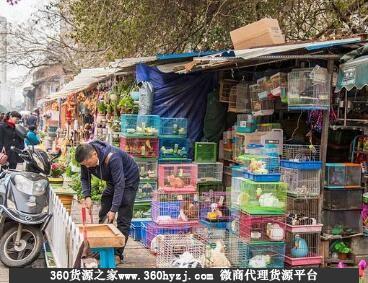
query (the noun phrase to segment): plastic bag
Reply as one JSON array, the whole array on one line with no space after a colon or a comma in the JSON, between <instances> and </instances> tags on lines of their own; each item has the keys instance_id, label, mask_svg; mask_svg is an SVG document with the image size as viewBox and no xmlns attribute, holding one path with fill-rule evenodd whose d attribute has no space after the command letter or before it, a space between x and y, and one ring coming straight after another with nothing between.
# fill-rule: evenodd
<instances>
[{"instance_id":1,"label":"plastic bag","mask_svg":"<svg viewBox=\"0 0 368 283\"><path fill-rule=\"evenodd\" d=\"M152 110L153 102L153 94L154 96L153 88L152 84L149 82L144 82L140 83L142 84L139 90L139 114L142 115L147 115L151 114Z\"/></svg>"}]
</instances>

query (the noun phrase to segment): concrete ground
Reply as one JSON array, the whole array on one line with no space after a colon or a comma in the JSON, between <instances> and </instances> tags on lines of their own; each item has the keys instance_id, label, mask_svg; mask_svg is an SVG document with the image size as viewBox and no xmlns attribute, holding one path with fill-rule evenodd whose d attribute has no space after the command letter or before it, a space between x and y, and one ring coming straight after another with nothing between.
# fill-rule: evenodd
<instances>
[{"instance_id":1,"label":"concrete ground","mask_svg":"<svg viewBox=\"0 0 368 283\"><path fill-rule=\"evenodd\" d=\"M117 266L120 268L126 268L143 267L152 268L156 266L156 257L150 253L148 249L147 249L139 242L134 241L132 238L129 238L125 251L124 263ZM72 208L72 218L75 223L82 223L81 214L81 208L77 201L74 200ZM92 213L93 219L93 223L98 223L98 218L99 204L97 203L93 205ZM91 218L87 217L87 223L90 223L90 219Z\"/></svg>"}]
</instances>

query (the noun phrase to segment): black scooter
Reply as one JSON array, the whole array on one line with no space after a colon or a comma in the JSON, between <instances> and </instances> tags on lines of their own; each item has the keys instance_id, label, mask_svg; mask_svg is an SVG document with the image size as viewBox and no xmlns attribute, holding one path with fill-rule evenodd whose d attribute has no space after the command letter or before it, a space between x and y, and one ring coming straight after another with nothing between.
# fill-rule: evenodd
<instances>
[{"instance_id":1,"label":"black scooter","mask_svg":"<svg viewBox=\"0 0 368 283\"><path fill-rule=\"evenodd\" d=\"M7 267L22 267L30 264L37 259L42 247L43 241L43 231L52 216L49 211L49 205L50 187L47 177L50 173L52 161L60 156L60 151L51 158L48 157L47 153L30 147L30 148L23 150L12 148L26 163L26 172L22 172L0 169L0 236L0 259Z\"/></svg>"}]
</instances>

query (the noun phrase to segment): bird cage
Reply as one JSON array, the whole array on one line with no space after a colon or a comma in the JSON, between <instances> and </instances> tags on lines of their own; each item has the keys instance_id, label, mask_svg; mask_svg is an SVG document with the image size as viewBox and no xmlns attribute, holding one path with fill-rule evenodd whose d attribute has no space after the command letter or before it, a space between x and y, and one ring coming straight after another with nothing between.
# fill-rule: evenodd
<instances>
[{"instance_id":1,"label":"bird cage","mask_svg":"<svg viewBox=\"0 0 368 283\"><path fill-rule=\"evenodd\" d=\"M236 85L236 86L231 88L229 98L229 103L228 110L229 112L242 113L246 113L251 111L250 102L249 91L248 84L243 81L237 84Z\"/></svg>"},{"instance_id":2,"label":"bird cage","mask_svg":"<svg viewBox=\"0 0 368 283\"><path fill-rule=\"evenodd\" d=\"M250 133L254 132L257 128L257 123L253 116L252 115L248 115L248 117L241 120L237 120L236 125L236 132L239 133Z\"/></svg>"},{"instance_id":3,"label":"bird cage","mask_svg":"<svg viewBox=\"0 0 368 283\"><path fill-rule=\"evenodd\" d=\"M157 159L140 159L138 158L134 160L137 164L139 168L140 174L140 181L144 181L157 180L157 168L158 164Z\"/></svg>"},{"instance_id":4,"label":"bird cage","mask_svg":"<svg viewBox=\"0 0 368 283\"><path fill-rule=\"evenodd\" d=\"M279 172L280 166L279 168L280 162L278 155L274 156L262 155L257 155L245 154L245 155L238 157L238 161L242 163L247 169L248 177L251 180L258 182L279 182L281 176Z\"/></svg>"},{"instance_id":5,"label":"bird cage","mask_svg":"<svg viewBox=\"0 0 368 283\"><path fill-rule=\"evenodd\" d=\"M319 109L329 109L330 105L331 81L331 76L326 68L323 68L317 65L313 68L293 69L288 75L288 88L287 92L288 104L288 109L316 110Z\"/></svg>"},{"instance_id":6,"label":"bird cage","mask_svg":"<svg viewBox=\"0 0 368 283\"><path fill-rule=\"evenodd\" d=\"M146 234L147 232L145 247L149 248L151 253L156 254L157 254L159 250L159 243L165 235L186 235L192 233L195 226L196 225L188 225L190 224L177 226L169 225L159 225L153 222L149 222L146 226Z\"/></svg>"},{"instance_id":7,"label":"bird cage","mask_svg":"<svg viewBox=\"0 0 368 283\"><path fill-rule=\"evenodd\" d=\"M288 231L299 232L307 231L312 232L312 231L316 232L321 231L322 225L318 223L319 217L319 197L305 197L299 198L292 196L287 196L287 212L286 223Z\"/></svg>"},{"instance_id":8,"label":"bird cage","mask_svg":"<svg viewBox=\"0 0 368 283\"><path fill-rule=\"evenodd\" d=\"M236 209L240 209L241 201L242 199L240 198L241 194L241 187L244 185L241 185L247 181L248 180L242 177L232 177L231 180L231 207Z\"/></svg>"},{"instance_id":9,"label":"bird cage","mask_svg":"<svg viewBox=\"0 0 368 283\"><path fill-rule=\"evenodd\" d=\"M281 96L286 95L287 83L287 73L285 73L279 72L270 77L271 85L271 91L272 96L276 97L280 97Z\"/></svg>"},{"instance_id":10,"label":"bird cage","mask_svg":"<svg viewBox=\"0 0 368 283\"><path fill-rule=\"evenodd\" d=\"M223 174L223 163L221 162L218 162L214 163L197 163L198 169L198 182L222 182Z\"/></svg>"},{"instance_id":11,"label":"bird cage","mask_svg":"<svg viewBox=\"0 0 368 283\"><path fill-rule=\"evenodd\" d=\"M201 268L205 266L205 257L206 247L204 243L199 240L195 238L193 234L186 235L184 234L175 234L173 235L170 234L166 235L162 235L161 241L158 241L158 251L156 259L156 268Z\"/></svg>"},{"instance_id":12,"label":"bird cage","mask_svg":"<svg viewBox=\"0 0 368 283\"><path fill-rule=\"evenodd\" d=\"M158 182L160 190L167 192L188 192L195 191L196 189L198 172L198 168L197 164L159 164L159 175Z\"/></svg>"},{"instance_id":13,"label":"bird cage","mask_svg":"<svg viewBox=\"0 0 368 283\"><path fill-rule=\"evenodd\" d=\"M217 191L224 191L224 186L221 180L221 182L215 181L217 182L198 182L197 185L197 191L200 195L204 192Z\"/></svg>"},{"instance_id":14,"label":"bird cage","mask_svg":"<svg viewBox=\"0 0 368 283\"><path fill-rule=\"evenodd\" d=\"M188 140L185 138L160 138L159 143L160 152L159 157L160 161L179 161L188 159L189 154L188 156L189 149Z\"/></svg>"},{"instance_id":15,"label":"bird cage","mask_svg":"<svg viewBox=\"0 0 368 283\"><path fill-rule=\"evenodd\" d=\"M216 192L210 191L212 192L205 192L200 195L200 220L212 223L221 222L226 222L230 221L231 216L230 207L230 195L226 192Z\"/></svg>"},{"instance_id":16,"label":"bird cage","mask_svg":"<svg viewBox=\"0 0 368 283\"><path fill-rule=\"evenodd\" d=\"M200 163L212 163L216 162L217 158L217 143L211 142L196 142L195 145L195 159L194 157L195 162Z\"/></svg>"},{"instance_id":17,"label":"bird cage","mask_svg":"<svg viewBox=\"0 0 368 283\"><path fill-rule=\"evenodd\" d=\"M321 221L324 225L322 231L327 234L333 234L337 233L343 235L351 235L361 233L362 231L361 209L353 210L332 210L322 209L322 216Z\"/></svg>"},{"instance_id":18,"label":"bird cage","mask_svg":"<svg viewBox=\"0 0 368 283\"><path fill-rule=\"evenodd\" d=\"M204 243L206 247L205 260L205 268L228 268L232 267L230 260L226 257L226 253L225 253L227 241L226 240L227 234L228 234L226 229L218 228L211 223L210 225L205 224L195 228L194 230L194 234L197 239Z\"/></svg>"},{"instance_id":19,"label":"bird cage","mask_svg":"<svg viewBox=\"0 0 368 283\"><path fill-rule=\"evenodd\" d=\"M321 171L320 169L314 170L303 170L291 168L281 167L281 180L288 184L288 194L293 195L298 197L307 196L320 196L320 181Z\"/></svg>"},{"instance_id":20,"label":"bird cage","mask_svg":"<svg viewBox=\"0 0 368 283\"><path fill-rule=\"evenodd\" d=\"M238 81L229 79L223 79L220 81L219 94L219 100L220 102L229 103L230 94L232 89L234 88L235 89L237 84L239 83Z\"/></svg>"},{"instance_id":21,"label":"bird cage","mask_svg":"<svg viewBox=\"0 0 368 283\"><path fill-rule=\"evenodd\" d=\"M186 138L187 136L188 120L185 118L161 118L160 137L179 137Z\"/></svg>"},{"instance_id":22,"label":"bird cage","mask_svg":"<svg viewBox=\"0 0 368 283\"><path fill-rule=\"evenodd\" d=\"M264 215L280 215L285 213L287 197L287 184L282 182L256 182L249 180L245 180L247 181L241 183L240 193L238 196L238 200L240 208L243 212L251 214Z\"/></svg>"},{"instance_id":23,"label":"bird cage","mask_svg":"<svg viewBox=\"0 0 368 283\"><path fill-rule=\"evenodd\" d=\"M326 163L326 175L325 186L328 188L337 188L335 189L344 188L361 188L361 177L362 173L361 164L353 163Z\"/></svg>"},{"instance_id":24,"label":"bird cage","mask_svg":"<svg viewBox=\"0 0 368 283\"><path fill-rule=\"evenodd\" d=\"M272 115L274 111L274 102L268 97L268 93L262 90L258 84L254 84L249 86L250 97L251 99L251 104L252 114L255 116L259 116Z\"/></svg>"},{"instance_id":25,"label":"bird cage","mask_svg":"<svg viewBox=\"0 0 368 283\"><path fill-rule=\"evenodd\" d=\"M160 129L160 116L156 115L144 115L126 114L121 115L121 131L124 136L129 137L143 137L148 136L157 137L159 133Z\"/></svg>"},{"instance_id":26,"label":"bird cage","mask_svg":"<svg viewBox=\"0 0 368 283\"><path fill-rule=\"evenodd\" d=\"M307 266L317 264L321 264L322 260L322 256L320 254L320 232L294 232L286 231L286 240L285 263L292 266L300 266L302 265Z\"/></svg>"},{"instance_id":27,"label":"bird cage","mask_svg":"<svg viewBox=\"0 0 368 283\"><path fill-rule=\"evenodd\" d=\"M333 210L342 210L357 209L361 209L362 205L363 191L362 189L351 190L337 189L333 189L325 188L323 191L323 208Z\"/></svg>"},{"instance_id":28,"label":"bird cage","mask_svg":"<svg viewBox=\"0 0 368 283\"><path fill-rule=\"evenodd\" d=\"M130 155L135 158L158 158L159 154L159 140L156 138L137 138L123 137L124 136L120 137L120 149L124 150L126 152Z\"/></svg>"},{"instance_id":29,"label":"bird cage","mask_svg":"<svg viewBox=\"0 0 368 283\"><path fill-rule=\"evenodd\" d=\"M153 193L152 208L152 221L160 225L179 225L191 223L198 223L199 219L199 198L197 192L192 192L182 193L174 192L166 193L161 191L157 191Z\"/></svg>"},{"instance_id":30,"label":"bird cage","mask_svg":"<svg viewBox=\"0 0 368 283\"><path fill-rule=\"evenodd\" d=\"M263 269L270 268L284 268L285 246L285 242L270 242L248 243L244 239L231 233L227 239L228 243L225 247L225 253L227 257L230 261L233 268L253 268L251 269L259 268Z\"/></svg>"},{"instance_id":31,"label":"bird cage","mask_svg":"<svg viewBox=\"0 0 368 283\"><path fill-rule=\"evenodd\" d=\"M155 181L150 180L148 181L140 181L136 195L135 201L150 201L152 196L152 193L157 190L157 182Z\"/></svg>"},{"instance_id":32,"label":"bird cage","mask_svg":"<svg viewBox=\"0 0 368 283\"><path fill-rule=\"evenodd\" d=\"M252 215L245 213L240 213L239 226L239 235L243 238L248 242L263 242L284 241L285 237L285 216L278 216L256 215Z\"/></svg>"},{"instance_id":33,"label":"bird cage","mask_svg":"<svg viewBox=\"0 0 368 283\"><path fill-rule=\"evenodd\" d=\"M292 168L304 170L314 170L321 169L322 165L320 161L320 146L314 145L285 144L284 143L283 148L281 164L282 167Z\"/></svg>"}]
</instances>

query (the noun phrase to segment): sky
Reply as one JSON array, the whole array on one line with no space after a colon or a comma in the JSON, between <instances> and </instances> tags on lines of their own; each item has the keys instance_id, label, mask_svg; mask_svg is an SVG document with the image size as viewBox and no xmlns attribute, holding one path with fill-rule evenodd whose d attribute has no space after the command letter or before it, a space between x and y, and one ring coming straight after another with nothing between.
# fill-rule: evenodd
<instances>
[{"instance_id":1,"label":"sky","mask_svg":"<svg viewBox=\"0 0 368 283\"><path fill-rule=\"evenodd\" d=\"M49 0L20 0L17 4L13 5L8 4L6 0L0 0L0 16L6 17L9 23L14 23L18 24L28 20L31 16L36 10L51 1ZM28 69L16 66L8 65L7 75L8 81L13 81L19 79L19 77L23 77L28 71ZM18 87L17 94L21 96L21 91L20 93L21 88Z\"/></svg>"}]
</instances>

